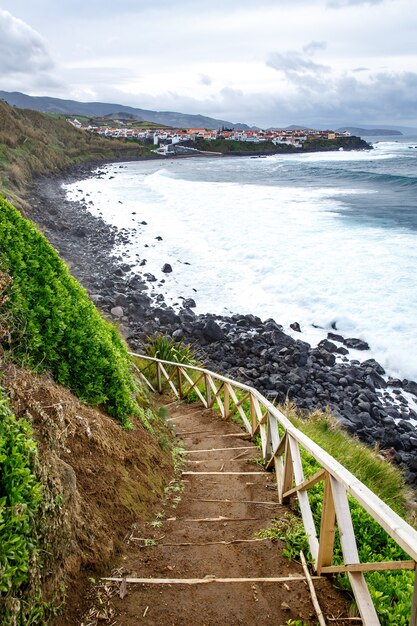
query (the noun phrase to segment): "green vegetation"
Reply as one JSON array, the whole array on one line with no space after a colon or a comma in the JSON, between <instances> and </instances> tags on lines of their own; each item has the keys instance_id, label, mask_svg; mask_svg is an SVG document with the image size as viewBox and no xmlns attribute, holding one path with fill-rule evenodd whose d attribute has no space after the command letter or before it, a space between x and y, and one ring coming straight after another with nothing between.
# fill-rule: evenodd
<instances>
[{"instance_id":1,"label":"green vegetation","mask_svg":"<svg viewBox=\"0 0 417 626\"><path fill-rule=\"evenodd\" d=\"M358 137L338 137L335 139L325 139L317 137L313 137L304 143L302 148L297 148L291 145L281 144L276 145L269 141L259 143L245 142L232 140L218 139L211 141L200 139L195 140L196 148L203 151L220 152L224 154L245 154L262 155L286 153L306 152L315 151L337 150L341 148L345 150L360 149L370 149L369 144Z\"/></svg>"},{"instance_id":2,"label":"green vegetation","mask_svg":"<svg viewBox=\"0 0 417 626\"><path fill-rule=\"evenodd\" d=\"M191 365L198 365L194 350L191 345L184 344L182 340L177 342L169 337L162 335L158 335L152 338L150 336L145 346L145 354L150 357L157 358L162 360Z\"/></svg>"},{"instance_id":3,"label":"green vegetation","mask_svg":"<svg viewBox=\"0 0 417 626\"><path fill-rule=\"evenodd\" d=\"M130 360L126 349L114 327L103 320L83 289L69 273L68 269L55 251L32 223L22 217L14 207L0 198L0 225L2 233L2 248L0 252L0 269L12 276L13 282L8 289L9 300L4 306L4 313L9 319L8 348L13 351L13 358L35 370L50 370L56 381L70 388L80 399L91 404L104 406L110 414L116 417L125 425L129 425L129 415L137 413L138 407L132 396L137 388L130 370Z\"/></svg>"},{"instance_id":4,"label":"green vegetation","mask_svg":"<svg viewBox=\"0 0 417 626\"><path fill-rule=\"evenodd\" d=\"M342 148L344 150L357 150L370 149L371 146L364 140L359 137L353 136L348 137L339 137L335 139L326 139L317 137L313 137L306 141L303 146L303 152L324 151L334 150Z\"/></svg>"},{"instance_id":5,"label":"green vegetation","mask_svg":"<svg viewBox=\"0 0 417 626\"><path fill-rule=\"evenodd\" d=\"M93 116L73 114L68 114L48 112L47 115L54 119L66 120L67 121L76 119L85 126L102 127L110 127L115 126L115 121L121 121L128 129L168 129L172 127L159 123L151 122L137 118L134 115L122 112L110 114L103 116Z\"/></svg>"},{"instance_id":6,"label":"green vegetation","mask_svg":"<svg viewBox=\"0 0 417 626\"><path fill-rule=\"evenodd\" d=\"M63 119L54 119L50 116L33 110L15 109L0 100L0 189L16 204L22 204L22 194L27 184L34 175L56 172L73 163L92 160L131 158L149 154L149 148L132 141L107 139L75 128Z\"/></svg>"},{"instance_id":7,"label":"green vegetation","mask_svg":"<svg viewBox=\"0 0 417 626\"><path fill-rule=\"evenodd\" d=\"M333 456L399 514L406 518L407 514L406 502L408 494L402 474L400 470L379 458L375 452L343 431L329 414L315 412L307 419L302 419L292 407L286 407L285 412L296 426ZM414 573L409 571L394 571L390 572L377 572L365 574L372 598L382 624L387 626L394 624L400 626L408 624L414 580ZM354 499L348 496L353 524L358 542L359 557L362 562L405 560L409 558L403 551ZM272 528L262 532L264 536L286 540L285 554L290 558L297 559L301 550L308 554L308 543L301 520L290 514L283 520L278 521ZM323 484L319 483L309 490L309 498L317 531L319 535L323 493ZM308 478L320 468L315 460L306 452L302 452L304 474ZM337 565L342 563L342 553L338 532L336 538L333 563ZM347 576L338 576L338 582L343 589L350 590Z\"/></svg>"},{"instance_id":8,"label":"green vegetation","mask_svg":"<svg viewBox=\"0 0 417 626\"><path fill-rule=\"evenodd\" d=\"M292 405L284 409L285 413L294 424L298 428L336 459L366 485L388 505L400 515L405 518L407 517L407 502L409 495L402 472L398 467L379 458L375 450L367 446L341 429L336 420L331 414L318 411L311 413L307 419L301 417Z\"/></svg>"},{"instance_id":9,"label":"green vegetation","mask_svg":"<svg viewBox=\"0 0 417 626\"><path fill-rule=\"evenodd\" d=\"M196 148L202 151L219 152L226 154L244 153L253 154L275 154L293 152L297 152L298 150L292 146L284 145L276 145L271 142L256 143L233 140L227 140L221 138L210 141L199 139L196 140Z\"/></svg>"},{"instance_id":10,"label":"green vegetation","mask_svg":"<svg viewBox=\"0 0 417 626\"><path fill-rule=\"evenodd\" d=\"M36 517L41 503L41 488L35 477L33 470L37 453L28 421L17 420L10 410L2 390L0 388L0 625L7 626L14 624L24 626L37 623L43 618L45 608L40 600L39 577L40 557L37 542ZM24 590L29 589L32 601L21 601Z\"/></svg>"}]
</instances>

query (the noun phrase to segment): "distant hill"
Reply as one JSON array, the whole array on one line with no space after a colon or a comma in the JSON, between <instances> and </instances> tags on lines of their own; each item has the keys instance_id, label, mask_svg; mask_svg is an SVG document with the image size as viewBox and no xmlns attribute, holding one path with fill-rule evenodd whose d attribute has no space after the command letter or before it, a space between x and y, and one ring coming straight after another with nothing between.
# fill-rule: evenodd
<instances>
[{"instance_id":1,"label":"distant hill","mask_svg":"<svg viewBox=\"0 0 417 626\"><path fill-rule=\"evenodd\" d=\"M138 119L178 128L187 127L214 129L221 127L249 130L249 125L239 123L235 124L229 121L217 119L201 115L193 115L176 112L164 111L160 112L111 103L89 102L88 103L49 97L34 97L18 92L10 92L0 91L0 99L4 100L15 107L31 109L44 112L90 116L93 117L124 113L128 113Z\"/></svg>"},{"instance_id":2,"label":"distant hill","mask_svg":"<svg viewBox=\"0 0 417 626\"><path fill-rule=\"evenodd\" d=\"M288 126L281 130L287 130L291 131L292 130L296 131L303 130L313 130L311 126L306 125L302 126L298 125L292 125Z\"/></svg>"},{"instance_id":3,"label":"distant hill","mask_svg":"<svg viewBox=\"0 0 417 626\"><path fill-rule=\"evenodd\" d=\"M389 129L385 129L375 128L369 129L347 126L342 127L338 128L336 132L343 132L347 131L356 136L403 136L403 133L397 130Z\"/></svg>"}]
</instances>

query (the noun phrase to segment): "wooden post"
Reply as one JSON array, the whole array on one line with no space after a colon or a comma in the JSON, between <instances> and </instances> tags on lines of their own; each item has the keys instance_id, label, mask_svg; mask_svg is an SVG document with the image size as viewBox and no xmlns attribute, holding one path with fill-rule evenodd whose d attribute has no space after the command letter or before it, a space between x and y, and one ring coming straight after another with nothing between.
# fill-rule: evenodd
<instances>
[{"instance_id":1,"label":"wooden post","mask_svg":"<svg viewBox=\"0 0 417 626\"><path fill-rule=\"evenodd\" d=\"M282 486L282 492L281 496L283 504L288 504L290 499L288 496L284 498L282 494L283 494L291 489L293 485L293 480L294 474L290 443L289 439L289 435L287 434L285 445L285 456L283 477Z\"/></svg>"},{"instance_id":2,"label":"wooden post","mask_svg":"<svg viewBox=\"0 0 417 626\"><path fill-rule=\"evenodd\" d=\"M161 374L160 365L158 361L156 365L157 387L158 391L161 395L162 393L162 385Z\"/></svg>"},{"instance_id":3,"label":"wooden post","mask_svg":"<svg viewBox=\"0 0 417 626\"><path fill-rule=\"evenodd\" d=\"M204 375L205 384L205 388L207 408L210 408L211 404L211 389L209 380L209 376L206 372Z\"/></svg>"},{"instance_id":4,"label":"wooden post","mask_svg":"<svg viewBox=\"0 0 417 626\"><path fill-rule=\"evenodd\" d=\"M326 471L325 479L323 500L320 532L319 549L317 563L317 571L320 576L323 565L324 566L333 564L332 563L336 525L336 516L329 474Z\"/></svg>"},{"instance_id":5,"label":"wooden post","mask_svg":"<svg viewBox=\"0 0 417 626\"><path fill-rule=\"evenodd\" d=\"M273 449L272 435L271 422L271 416L268 411L267 421L266 432L266 444L265 457L265 461L269 459L272 453Z\"/></svg>"},{"instance_id":6,"label":"wooden post","mask_svg":"<svg viewBox=\"0 0 417 626\"><path fill-rule=\"evenodd\" d=\"M360 563L355 537L347 495L344 486L338 482L336 478L330 475L330 481L340 538L344 562L347 565ZM359 612L365 626L381 626L364 577L363 572L349 572L348 576L355 598Z\"/></svg>"},{"instance_id":7,"label":"wooden post","mask_svg":"<svg viewBox=\"0 0 417 626\"><path fill-rule=\"evenodd\" d=\"M302 490L298 490L297 495L304 527L306 533L311 554L315 564L317 563L318 551L318 542L316 530L307 491ZM288 441L291 454L295 485L300 487L304 481L304 476L299 446L298 442L288 434Z\"/></svg>"},{"instance_id":8,"label":"wooden post","mask_svg":"<svg viewBox=\"0 0 417 626\"><path fill-rule=\"evenodd\" d=\"M257 417L253 396L251 392L250 395L250 413L251 417L252 435L254 434L257 428Z\"/></svg>"},{"instance_id":9,"label":"wooden post","mask_svg":"<svg viewBox=\"0 0 417 626\"><path fill-rule=\"evenodd\" d=\"M224 416L226 419L229 415L230 395L229 388L227 383L225 383L224 388L224 397L223 401L224 409Z\"/></svg>"},{"instance_id":10,"label":"wooden post","mask_svg":"<svg viewBox=\"0 0 417 626\"><path fill-rule=\"evenodd\" d=\"M179 395L180 399L183 399L183 388L182 384L181 367L179 366L177 366L177 373L178 387Z\"/></svg>"},{"instance_id":11,"label":"wooden post","mask_svg":"<svg viewBox=\"0 0 417 626\"><path fill-rule=\"evenodd\" d=\"M417 569L416 567L415 574L414 589L412 601L412 607L410 619L410 626L417 626Z\"/></svg>"}]
</instances>

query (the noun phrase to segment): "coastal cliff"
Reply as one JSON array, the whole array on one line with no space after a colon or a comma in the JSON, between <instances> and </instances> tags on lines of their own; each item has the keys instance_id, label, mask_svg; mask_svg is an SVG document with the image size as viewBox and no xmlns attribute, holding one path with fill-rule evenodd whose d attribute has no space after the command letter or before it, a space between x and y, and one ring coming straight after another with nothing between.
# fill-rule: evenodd
<instances>
[{"instance_id":1,"label":"coastal cliff","mask_svg":"<svg viewBox=\"0 0 417 626\"><path fill-rule=\"evenodd\" d=\"M199 139L192 143L192 146L203 152L214 152L221 153L228 156L239 156L237 155L250 156L310 152L346 150L369 150L373 147L360 137L352 136L350 137L337 137L333 139L326 139L317 137L313 137L306 140L301 147L290 145L283 143L275 144L270 141L260 142L260 143L226 140L221 138L210 141Z\"/></svg>"}]
</instances>

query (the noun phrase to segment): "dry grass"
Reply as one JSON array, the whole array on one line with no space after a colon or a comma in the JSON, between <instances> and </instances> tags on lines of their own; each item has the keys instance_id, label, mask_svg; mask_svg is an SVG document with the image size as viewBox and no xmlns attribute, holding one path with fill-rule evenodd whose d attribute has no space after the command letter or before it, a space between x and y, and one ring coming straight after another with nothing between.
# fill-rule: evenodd
<instances>
[{"instance_id":1,"label":"dry grass","mask_svg":"<svg viewBox=\"0 0 417 626\"><path fill-rule=\"evenodd\" d=\"M149 149L131 141L107 139L75 128L65 120L55 119L38 111L15 109L0 100L0 190L21 206L23 201L23 192L27 183L36 175L59 171L73 163L91 160L131 158L149 154Z\"/></svg>"}]
</instances>

